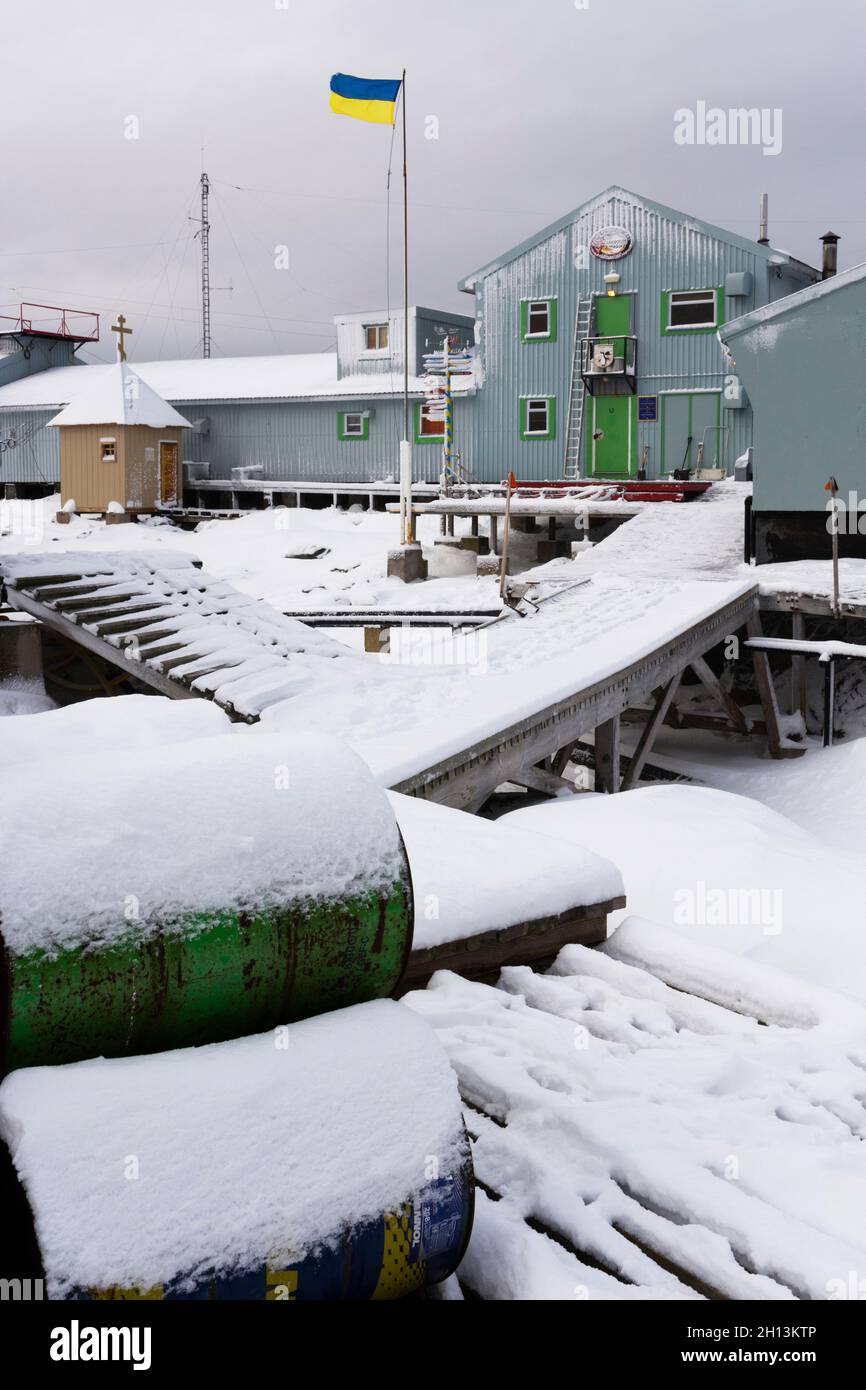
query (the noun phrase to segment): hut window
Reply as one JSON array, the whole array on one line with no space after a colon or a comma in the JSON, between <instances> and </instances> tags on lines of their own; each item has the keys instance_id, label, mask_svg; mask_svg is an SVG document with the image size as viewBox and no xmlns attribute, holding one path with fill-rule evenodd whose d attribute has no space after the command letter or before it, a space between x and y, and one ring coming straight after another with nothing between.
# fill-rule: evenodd
<instances>
[{"instance_id":1,"label":"hut window","mask_svg":"<svg viewBox=\"0 0 866 1390\"><path fill-rule=\"evenodd\" d=\"M526 342L540 341L551 342L556 341L556 325L557 317L555 296L531 300L521 300L521 312L520 331L521 341Z\"/></svg>"},{"instance_id":2,"label":"hut window","mask_svg":"<svg viewBox=\"0 0 866 1390\"><path fill-rule=\"evenodd\" d=\"M389 346L389 327L387 323L366 324L364 329L365 337L365 350L370 351L386 351Z\"/></svg>"},{"instance_id":3,"label":"hut window","mask_svg":"<svg viewBox=\"0 0 866 1390\"><path fill-rule=\"evenodd\" d=\"M520 437L525 440L550 440L555 438L555 397L542 397L540 398L520 398Z\"/></svg>"},{"instance_id":4,"label":"hut window","mask_svg":"<svg viewBox=\"0 0 866 1390\"><path fill-rule=\"evenodd\" d=\"M116 439L100 439L100 457L102 462L110 462L112 463L116 461Z\"/></svg>"},{"instance_id":5,"label":"hut window","mask_svg":"<svg viewBox=\"0 0 866 1390\"><path fill-rule=\"evenodd\" d=\"M365 440L369 438L369 413L361 411L338 412L338 438L343 441L354 440Z\"/></svg>"},{"instance_id":6,"label":"hut window","mask_svg":"<svg viewBox=\"0 0 866 1390\"><path fill-rule=\"evenodd\" d=\"M671 292L669 298L668 328L716 327L717 317L717 296L715 290Z\"/></svg>"}]
</instances>

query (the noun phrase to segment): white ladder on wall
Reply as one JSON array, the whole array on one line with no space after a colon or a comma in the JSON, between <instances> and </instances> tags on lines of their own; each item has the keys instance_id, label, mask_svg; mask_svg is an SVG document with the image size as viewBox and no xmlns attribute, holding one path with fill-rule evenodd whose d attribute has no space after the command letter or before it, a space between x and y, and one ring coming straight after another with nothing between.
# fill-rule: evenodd
<instances>
[{"instance_id":1,"label":"white ladder on wall","mask_svg":"<svg viewBox=\"0 0 866 1390\"><path fill-rule=\"evenodd\" d=\"M592 294L579 297L576 312L571 376L569 390L563 474L564 479L577 479L580 475L580 467L583 417L585 405L586 389L581 373L580 350L581 339L588 337L590 332L593 302Z\"/></svg>"}]
</instances>

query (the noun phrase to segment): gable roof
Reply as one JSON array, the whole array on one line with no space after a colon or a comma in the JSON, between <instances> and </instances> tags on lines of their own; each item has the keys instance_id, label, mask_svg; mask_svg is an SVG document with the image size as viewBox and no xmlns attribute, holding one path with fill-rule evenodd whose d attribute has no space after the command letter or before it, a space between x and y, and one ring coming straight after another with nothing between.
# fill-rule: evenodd
<instances>
[{"instance_id":1,"label":"gable roof","mask_svg":"<svg viewBox=\"0 0 866 1390\"><path fill-rule=\"evenodd\" d=\"M492 273L572 224L583 214L614 198L639 204L650 211L667 218L688 223L691 228L711 237L722 240L757 255L763 254L766 259L784 257L786 265L808 282L819 275L818 271L777 248L766 246L693 216L632 192L618 185L611 185L604 190L459 281L458 288L470 294L474 291L476 281Z\"/></svg>"},{"instance_id":2,"label":"gable roof","mask_svg":"<svg viewBox=\"0 0 866 1390\"><path fill-rule=\"evenodd\" d=\"M49 422L49 426L85 425L144 426L154 428L189 427L189 423L151 387L144 382L125 361L106 367L94 377L77 376L84 389L55 417Z\"/></svg>"}]
</instances>

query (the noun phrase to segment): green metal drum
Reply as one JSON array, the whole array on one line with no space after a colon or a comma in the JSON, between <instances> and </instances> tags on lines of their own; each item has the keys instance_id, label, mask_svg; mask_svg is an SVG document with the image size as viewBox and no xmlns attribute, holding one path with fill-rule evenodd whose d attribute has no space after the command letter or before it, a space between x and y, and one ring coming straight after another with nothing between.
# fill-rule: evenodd
<instances>
[{"instance_id":1,"label":"green metal drum","mask_svg":"<svg viewBox=\"0 0 866 1390\"><path fill-rule=\"evenodd\" d=\"M218 1041L254 1033L318 1013L391 995L402 975L411 949L413 913L408 861L404 875L394 883L390 894L369 894L334 903L306 903L254 916L229 912L192 920L182 928L140 939L133 935L102 950L87 946L50 955L40 950L19 957L3 949L0 970L3 1014L0 1059L2 1074L19 1067L77 1061L88 1057L132 1055Z\"/></svg>"}]
</instances>

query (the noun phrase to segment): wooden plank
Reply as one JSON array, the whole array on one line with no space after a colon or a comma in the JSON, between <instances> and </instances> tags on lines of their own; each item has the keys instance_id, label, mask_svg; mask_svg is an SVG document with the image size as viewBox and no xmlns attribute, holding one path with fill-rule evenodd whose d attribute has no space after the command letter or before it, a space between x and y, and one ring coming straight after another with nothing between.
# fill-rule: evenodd
<instances>
[{"instance_id":1,"label":"wooden plank","mask_svg":"<svg viewBox=\"0 0 866 1390\"><path fill-rule=\"evenodd\" d=\"M743 734L749 734L749 724L743 712L723 686L703 657L697 656L689 664L709 694L726 713L736 729Z\"/></svg>"},{"instance_id":2,"label":"wooden plank","mask_svg":"<svg viewBox=\"0 0 866 1390\"><path fill-rule=\"evenodd\" d=\"M659 694L622 781L622 790L630 790L637 784L653 745L656 736L664 721L666 715L679 687L683 673L678 673Z\"/></svg>"},{"instance_id":3,"label":"wooden plank","mask_svg":"<svg viewBox=\"0 0 866 1390\"><path fill-rule=\"evenodd\" d=\"M599 792L614 793L619 791L621 783L620 764L620 721L618 713L597 727L595 731L595 790Z\"/></svg>"},{"instance_id":4,"label":"wooden plank","mask_svg":"<svg viewBox=\"0 0 866 1390\"><path fill-rule=\"evenodd\" d=\"M537 767L527 767L512 775L508 780L517 785L558 797L564 790L575 794L579 790L574 783L545 769Z\"/></svg>"},{"instance_id":5,"label":"wooden plank","mask_svg":"<svg viewBox=\"0 0 866 1390\"><path fill-rule=\"evenodd\" d=\"M484 932L425 949L412 951L407 969L396 991L397 997L410 989L423 987L435 971L446 968L470 979L495 979L504 965L528 964L538 968L550 963L565 944L597 945L606 939L608 914L627 905L624 896L601 903L573 908L564 913L515 924L506 928Z\"/></svg>"}]
</instances>

